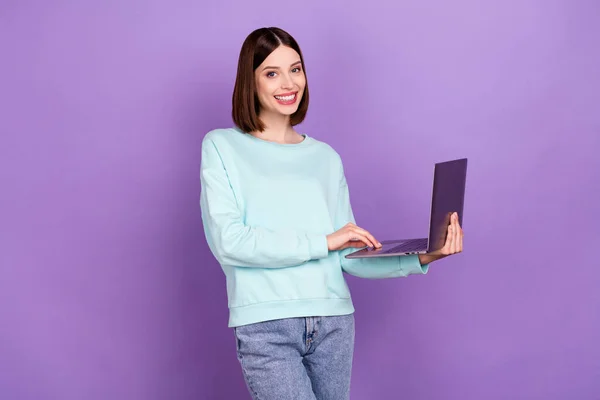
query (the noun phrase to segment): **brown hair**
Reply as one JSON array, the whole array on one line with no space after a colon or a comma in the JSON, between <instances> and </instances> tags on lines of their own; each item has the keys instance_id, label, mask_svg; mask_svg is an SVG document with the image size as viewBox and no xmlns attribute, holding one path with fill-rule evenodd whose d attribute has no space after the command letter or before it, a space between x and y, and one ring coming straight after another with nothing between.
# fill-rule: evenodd
<instances>
[{"instance_id":1,"label":"brown hair","mask_svg":"<svg viewBox=\"0 0 600 400\"><path fill-rule=\"evenodd\" d=\"M243 44L239 56L237 72L232 99L232 117L235 124L244 132L263 131L265 127L258 117L260 106L256 90L255 71L272 52L281 45L289 47L296 51L300 56L302 66L305 72L304 60L298 44L290 34L280 28L270 27L268 28L259 28L248 35ZM307 112L309 100L308 82L307 81L301 101L296 112L289 117L292 126L299 124L304 120Z\"/></svg>"}]
</instances>

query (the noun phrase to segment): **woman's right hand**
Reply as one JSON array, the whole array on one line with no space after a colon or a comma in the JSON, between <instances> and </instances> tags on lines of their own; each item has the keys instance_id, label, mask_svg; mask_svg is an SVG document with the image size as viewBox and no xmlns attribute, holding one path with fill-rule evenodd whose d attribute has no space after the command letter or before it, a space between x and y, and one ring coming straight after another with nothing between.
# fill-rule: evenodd
<instances>
[{"instance_id":1,"label":"woman's right hand","mask_svg":"<svg viewBox=\"0 0 600 400\"><path fill-rule=\"evenodd\" d=\"M327 242L329 251L342 250L346 248L351 248L369 247L378 248L383 247L369 232L352 223L349 223L337 231L327 236Z\"/></svg>"}]
</instances>

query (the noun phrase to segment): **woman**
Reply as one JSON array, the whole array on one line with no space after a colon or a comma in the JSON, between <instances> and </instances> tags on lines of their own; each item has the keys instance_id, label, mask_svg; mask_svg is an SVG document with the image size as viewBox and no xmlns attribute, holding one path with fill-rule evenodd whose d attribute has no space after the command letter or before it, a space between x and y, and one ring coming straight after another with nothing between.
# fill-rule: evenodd
<instances>
[{"instance_id":1,"label":"woman","mask_svg":"<svg viewBox=\"0 0 600 400\"><path fill-rule=\"evenodd\" d=\"M301 50L295 40L286 32L277 28L260 28L246 38L241 50L233 96L233 128L213 130L206 135L202 144L200 207L207 243L226 275L230 326L235 332L237 353L249 391L255 400L348 399L354 342L354 309L343 272L366 278L390 278L427 273L430 263L447 255L462 251L462 231L454 215L445 247L435 254L369 259L346 259L345 255L362 246L381 247L380 243L366 229L356 226L349 199L349 193L340 156L328 145L294 129L304 118L308 109L309 93Z\"/></svg>"}]
</instances>

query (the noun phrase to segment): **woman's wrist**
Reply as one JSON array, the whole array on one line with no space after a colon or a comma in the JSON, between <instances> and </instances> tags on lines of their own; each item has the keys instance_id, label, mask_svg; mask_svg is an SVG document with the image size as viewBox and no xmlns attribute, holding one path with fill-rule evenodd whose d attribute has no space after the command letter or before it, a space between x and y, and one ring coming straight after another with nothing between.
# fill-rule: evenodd
<instances>
[{"instance_id":1,"label":"woman's wrist","mask_svg":"<svg viewBox=\"0 0 600 400\"><path fill-rule=\"evenodd\" d=\"M422 265L429 264L444 257L443 255L423 254L418 255L421 266Z\"/></svg>"}]
</instances>

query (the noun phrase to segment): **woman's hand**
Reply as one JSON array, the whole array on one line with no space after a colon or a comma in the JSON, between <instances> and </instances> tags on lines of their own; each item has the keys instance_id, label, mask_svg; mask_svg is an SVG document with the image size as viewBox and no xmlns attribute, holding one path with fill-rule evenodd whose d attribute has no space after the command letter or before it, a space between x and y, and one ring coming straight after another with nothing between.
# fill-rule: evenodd
<instances>
[{"instance_id":1,"label":"woman's hand","mask_svg":"<svg viewBox=\"0 0 600 400\"><path fill-rule=\"evenodd\" d=\"M333 233L327 236L327 242L329 251L341 250L352 247L352 248L369 247L378 248L383 247L369 232L352 223L348 223L344 227Z\"/></svg>"},{"instance_id":2,"label":"woman's hand","mask_svg":"<svg viewBox=\"0 0 600 400\"><path fill-rule=\"evenodd\" d=\"M421 263L422 264L427 264L433 261L455 254L462 252L463 248L463 241L464 233L458 221L458 215L456 212L451 215L451 220L448 227L446 240L444 246L440 249L430 253L418 255Z\"/></svg>"}]
</instances>

